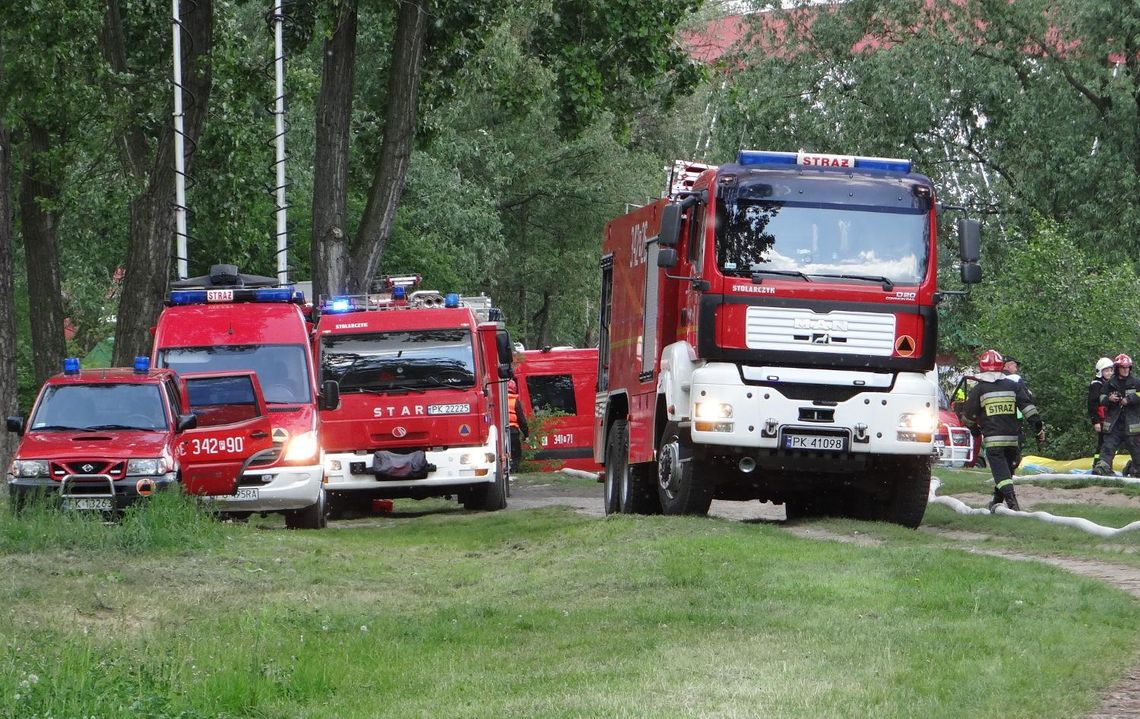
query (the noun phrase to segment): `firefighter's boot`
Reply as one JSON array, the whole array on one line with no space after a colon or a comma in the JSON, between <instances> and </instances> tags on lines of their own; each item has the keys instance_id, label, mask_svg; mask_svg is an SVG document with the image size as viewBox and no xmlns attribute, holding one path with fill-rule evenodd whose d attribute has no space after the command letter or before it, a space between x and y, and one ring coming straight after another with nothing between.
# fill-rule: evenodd
<instances>
[{"instance_id":1,"label":"firefighter's boot","mask_svg":"<svg viewBox=\"0 0 1140 719\"><path fill-rule=\"evenodd\" d=\"M1103 460L1098 460L1093 467L1093 474L1099 476L1113 476L1114 472L1110 466Z\"/></svg>"},{"instance_id":2,"label":"firefighter's boot","mask_svg":"<svg viewBox=\"0 0 1140 719\"><path fill-rule=\"evenodd\" d=\"M992 513L997 505L1004 503L1005 499L1000 489L995 487L992 499L990 501L987 506L987 509Z\"/></svg>"},{"instance_id":3,"label":"firefighter's boot","mask_svg":"<svg viewBox=\"0 0 1140 719\"><path fill-rule=\"evenodd\" d=\"M1001 488L1001 493L1008 508L1015 511L1020 511L1020 509L1014 487L1011 483Z\"/></svg>"}]
</instances>

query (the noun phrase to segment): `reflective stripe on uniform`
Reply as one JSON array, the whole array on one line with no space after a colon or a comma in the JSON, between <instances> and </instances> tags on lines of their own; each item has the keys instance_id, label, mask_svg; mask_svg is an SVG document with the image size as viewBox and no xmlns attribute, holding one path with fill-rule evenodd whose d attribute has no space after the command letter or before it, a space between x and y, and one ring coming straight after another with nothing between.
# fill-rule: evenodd
<instances>
[{"instance_id":1,"label":"reflective stripe on uniform","mask_svg":"<svg viewBox=\"0 0 1140 719\"><path fill-rule=\"evenodd\" d=\"M1019 446L1019 437L1016 435L992 435L994 436L983 437L983 447L1006 447L1008 446L1015 447Z\"/></svg>"},{"instance_id":2,"label":"reflective stripe on uniform","mask_svg":"<svg viewBox=\"0 0 1140 719\"><path fill-rule=\"evenodd\" d=\"M996 488L1000 489L1006 486L1012 486L1014 483L1012 479L1004 479L996 484Z\"/></svg>"}]
</instances>

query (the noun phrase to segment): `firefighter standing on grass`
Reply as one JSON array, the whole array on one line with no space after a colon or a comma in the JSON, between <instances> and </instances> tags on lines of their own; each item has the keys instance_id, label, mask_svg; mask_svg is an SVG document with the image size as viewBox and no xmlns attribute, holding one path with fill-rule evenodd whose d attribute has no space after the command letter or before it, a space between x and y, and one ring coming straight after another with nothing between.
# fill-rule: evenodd
<instances>
[{"instance_id":1,"label":"firefighter standing on grass","mask_svg":"<svg viewBox=\"0 0 1140 719\"><path fill-rule=\"evenodd\" d=\"M982 434L985 456L995 484L993 499L990 503L990 509L1003 502L1011 509L1020 510L1012 479L1012 470L1020 461L1019 437L1021 426L1018 411L1033 425L1038 441L1044 443L1045 433L1042 419L1025 387L1002 373L1003 358L996 350L988 350L980 356L978 381L969 393L963 414L967 420L978 423Z\"/></svg>"},{"instance_id":2,"label":"firefighter standing on grass","mask_svg":"<svg viewBox=\"0 0 1140 719\"><path fill-rule=\"evenodd\" d=\"M1101 404L1105 407L1105 417L1102 427L1104 438L1099 458L1094 468L1094 474L1108 476L1114 475L1113 462L1117 448L1123 444L1131 454L1133 468L1140 466L1140 380L1131 374L1132 358L1124 353L1113 359L1115 373L1102 384Z\"/></svg>"},{"instance_id":3,"label":"firefighter standing on grass","mask_svg":"<svg viewBox=\"0 0 1140 719\"><path fill-rule=\"evenodd\" d=\"M1112 360L1106 357L1102 357L1095 364L1096 375L1089 385L1087 401L1088 415L1097 438L1096 452L1094 456L1093 464L1094 468L1099 458L1104 438L1104 434L1107 428L1103 425L1106 411L1101 402L1102 389L1105 383L1112 377L1114 370L1114 365Z\"/></svg>"},{"instance_id":4,"label":"firefighter standing on grass","mask_svg":"<svg viewBox=\"0 0 1140 719\"><path fill-rule=\"evenodd\" d=\"M522 455L522 439L529 436L529 431L522 405L516 380L512 379L507 384L507 396L509 419L510 445L510 454L509 473L517 473L520 464Z\"/></svg>"}]
</instances>

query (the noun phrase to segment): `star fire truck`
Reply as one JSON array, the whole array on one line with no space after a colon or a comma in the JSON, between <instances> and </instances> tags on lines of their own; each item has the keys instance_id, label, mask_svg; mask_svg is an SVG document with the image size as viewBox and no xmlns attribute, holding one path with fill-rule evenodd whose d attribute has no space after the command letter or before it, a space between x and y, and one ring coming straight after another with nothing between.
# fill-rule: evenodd
<instances>
[{"instance_id":1,"label":"star fire truck","mask_svg":"<svg viewBox=\"0 0 1140 719\"><path fill-rule=\"evenodd\" d=\"M366 513L376 500L456 496L466 508L492 511L504 508L509 491L506 381L511 375L511 343L500 314L487 297L466 297L418 289L419 276L383 277L380 293L324 299L313 342L323 384L335 385L339 403L320 412L320 430L324 452L326 487L335 509Z\"/></svg>"},{"instance_id":2,"label":"star fire truck","mask_svg":"<svg viewBox=\"0 0 1140 719\"><path fill-rule=\"evenodd\" d=\"M310 343L311 325L302 309L305 296L291 284L280 285L275 278L240 273L235 265L222 264L211 267L209 275L174 282L167 303L156 325L152 361L156 367L173 369L179 373L249 370L257 374L271 420L271 436L279 451L271 456L266 455L245 469L234 491L219 493L211 498L219 510L240 517L255 513L282 513L289 528L320 529L327 524L327 504L322 482L321 448L317 436L317 405L335 400L328 387L318 391Z\"/></svg>"},{"instance_id":3,"label":"star fire truck","mask_svg":"<svg viewBox=\"0 0 1140 719\"><path fill-rule=\"evenodd\" d=\"M885 520L911 527L920 524L927 502L937 409L936 387L926 374L934 368L937 339L937 261L937 204L933 184L906 160L806 153L742 151L735 163L716 167L676 163L666 197L607 223L603 242L598 389L593 442L595 459L604 463L605 512L705 514L713 499L783 502L789 518L828 514ZM978 222L962 218L958 224L962 282L980 281Z\"/></svg>"}]
</instances>

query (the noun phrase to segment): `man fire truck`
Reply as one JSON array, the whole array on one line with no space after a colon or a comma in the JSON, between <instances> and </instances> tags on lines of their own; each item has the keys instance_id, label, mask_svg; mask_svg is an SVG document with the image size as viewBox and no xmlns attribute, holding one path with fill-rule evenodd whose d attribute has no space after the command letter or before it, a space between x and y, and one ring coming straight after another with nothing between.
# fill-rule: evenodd
<instances>
[{"instance_id":1,"label":"man fire truck","mask_svg":"<svg viewBox=\"0 0 1140 719\"><path fill-rule=\"evenodd\" d=\"M506 381L511 375L511 343L497 311L486 297L469 298L418 289L419 276L383 277L383 292L363 296L337 297L324 301L313 342L323 384L336 384L340 405L320 411L320 431L325 454L326 487L336 508L367 512L375 500L455 495L467 509L497 510L505 507L509 491Z\"/></svg>"},{"instance_id":2,"label":"man fire truck","mask_svg":"<svg viewBox=\"0 0 1140 719\"><path fill-rule=\"evenodd\" d=\"M317 529L326 526L327 512L317 431L318 402L335 402L335 397L318 391L309 340L311 326L302 311L303 294L291 285L279 285L275 278L243 274L233 265L214 265L208 275L175 282L156 327L153 360L155 366L187 372L250 370L256 373L272 418L272 439L282 448L276 457L248 468L235 491L214 497L218 509L240 517L255 513L282 513L289 528Z\"/></svg>"},{"instance_id":3,"label":"man fire truck","mask_svg":"<svg viewBox=\"0 0 1140 719\"><path fill-rule=\"evenodd\" d=\"M931 180L912 171L910 161L844 155L743 151L734 164L715 167L678 165L667 197L607 223L602 258L599 371L593 455L605 464L605 511L704 514L713 498L783 502L790 518L829 514L886 520L915 528L921 521L927 501L937 408L935 386L925 374L934 368L937 328L937 205ZM980 281L978 224L960 219L961 281Z\"/></svg>"}]
</instances>

